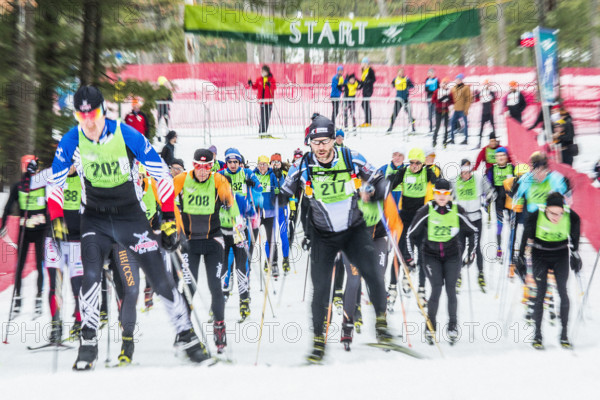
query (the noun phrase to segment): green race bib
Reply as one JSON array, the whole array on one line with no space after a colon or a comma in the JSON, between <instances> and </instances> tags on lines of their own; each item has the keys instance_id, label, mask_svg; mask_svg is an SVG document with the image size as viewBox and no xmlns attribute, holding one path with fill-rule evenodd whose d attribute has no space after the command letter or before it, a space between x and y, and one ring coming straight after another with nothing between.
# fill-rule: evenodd
<instances>
[{"instance_id":1,"label":"green race bib","mask_svg":"<svg viewBox=\"0 0 600 400\"><path fill-rule=\"evenodd\" d=\"M30 191L29 194L21 191L18 192L18 196L19 204L21 210L26 210L31 211L42 210L46 208L45 189L44 187L38 189Z\"/></svg>"},{"instance_id":2,"label":"green race bib","mask_svg":"<svg viewBox=\"0 0 600 400\"><path fill-rule=\"evenodd\" d=\"M471 176L469 180L465 181L460 178L457 179L456 184L456 194L457 200L464 201L469 201L476 200L478 196L477 195L477 187L475 177Z\"/></svg>"},{"instance_id":3,"label":"green race bib","mask_svg":"<svg viewBox=\"0 0 600 400\"><path fill-rule=\"evenodd\" d=\"M196 181L190 174L187 174L183 188L183 212L194 215L209 215L215 213L215 183L213 174L206 181L201 183Z\"/></svg>"},{"instance_id":4,"label":"green race bib","mask_svg":"<svg viewBox=\"0 0 600 400\"><path fill-rule=\"evenodd\" d=\"M131 168L125 143L121 132L120 121L117 121L117 127L111 140L102 144L91 142L84 134L79 126L79 147L85 178L90 182L93 187L102 188L111 188L119 186L130 180L130 174Z\"/></svg>"},{"instance_id":5,"label":"green race bib","mask_svg":"<svg viewBox=\"0 0 600 400\"><path fill-rule=\"evenodd\" d=\"M79 210L81 205L81 180L79 176L75 175L76 176L67 177L66 182L66 187L63 193L64 202L63 207L64 210Z\"/></svg>"},{"instance_id":6,"label":"green race bib","mask_svg":"<svg viewBox=\"0 0 600 400\"><path fill-rule=\"evenodd\" d=\"M536 238L548 242L555 242L566 241L570 233L570 212L566 210L557 224L552 223L546 216L545 211L545 206L540 206L538 216L536 230Z\"/></svg>"},{"instance_id":7,"label":"green race bib","mask_svg":"<svg viewBox=\"0 0 600 400\"><path fill-rule=\"evenodd\" d=\"M403 183L403 196L413 198L420 198L426 196L427 188L427 172L426 168L422 168L422 169L419 173L415 174L407 168L404 176Z\"/></svg>"},{"instance_id":8,"label":"green race bib","mask_svg":"<svg viewBox=\"0 0 600 400\"><path fill-rule=\"evenodd\" d=\"M457 235L459 231L459 217L456 203L452 204L452 209L447 213L443 215L434 210L432 204L429 202L428 227L428 240L435 242L447 242Z\"/></svg>"}]
</instances>

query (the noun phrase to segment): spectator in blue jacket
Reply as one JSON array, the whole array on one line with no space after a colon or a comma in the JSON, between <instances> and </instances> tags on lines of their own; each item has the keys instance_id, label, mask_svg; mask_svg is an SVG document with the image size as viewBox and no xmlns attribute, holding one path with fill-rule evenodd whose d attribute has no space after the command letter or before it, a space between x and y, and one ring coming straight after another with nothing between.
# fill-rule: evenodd
<instances>
[{"instance_id":1,"label":"spectator in blue jacket","mask_svg":"<svg viewBox=\"0 0 600 400\"><path fill-rule=\"evenodd\" d=\"M337 114L338 116L339 111L342 92L342 89L344 85L344 79L343 74L344 70L342 65L337 67L336 74L333 76L331 84L331 99L333 108L332 113L332 120L335 126Z\"/></svg>"}]
</instances>

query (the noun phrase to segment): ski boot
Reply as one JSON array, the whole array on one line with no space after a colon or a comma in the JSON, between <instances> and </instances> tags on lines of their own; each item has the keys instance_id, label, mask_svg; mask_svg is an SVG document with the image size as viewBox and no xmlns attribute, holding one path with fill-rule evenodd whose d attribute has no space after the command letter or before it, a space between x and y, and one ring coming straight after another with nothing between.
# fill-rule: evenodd
<instances>
[{"instance_id":1,"label":"ski boot","mask_svg":"<svg viewBox=\"0 0 600 400\"><path fill-rule=\"evenodd\" d=\"M435 341L435 331L431 331L427 326L424 333L424 337L426 341L429 345L434 345Z\"/></svg>"},{"instance_id":2,"label":"ski boot","mask_svg":"<svg viewBox=\"0 0 600 400\"><path fill-rule=\"evenodd\" d=\"M346 351L350 351L350 346L352 342L354 326L354 325L351 321L349 322L344 322L342 326L341 343L343 344Z\"/></svg>"},{"instance_id":3,"label":"ski boot","mask_svg":"<svg viewBox=\"0 0 600 400\"><path fill-rule=\"evenodd\" d=\"M286 275L290 272L289 257L284 257L283 260L282 264L282 268L284 273L284 275Z\"/></svg>"},{"instance_id":4,"label":"ski boot","mask_svg":"<svg viewBox=\"0 0 600 400\"><path fill-rule=\"evenodd\" d=\"M264 265L264 269L263 267L265 274L268 274L269 267L268 266L268 261L265 261Z\"/></svg>"},{"instance_id":5,"label":"ski boot","mask_svg":"<svg viewBox=\"0 0 600 400\"><path fill-rule=\"evenodd\" d=\"M227 343L226 338L226 329L224 321L218 321L214 323L213 331L214 329L214 336L215 344L217 348L217 353L222 354Z\"/></svg>"},{"instance_id":6,"label":"ski boot","mask_svg":"<svg viewBox=\"0 0 600 400\"><path fill-rule=\"evenodd\" d=\"M74 321L74 322L69 332L69 340L74 340L78 339L81 335L81 321Z\"/></svg>"},{"instance_id":7,"label":"ski boot","mask_svg":"<svg viewBox=\"0 0 600 400\"><path fill-rule=\"evenodd\" d=\"M40 293L38 293L35 300L35 309L34 313L35 317L36 318L42 315L42 294Z\"/></svg>"},{"instance_id":8,"label":"ski boot","mask_svg":"<svg viewBox=\"0 0 600 400\"><path fill-rule=\"evenodd\" d=\"M573 347L570 341L569 341L566 328L563 328L561 333L560 340L560 344L563 349L567 349L569 350L573 348Z\"/></svg>"},{"instance_id":9,"label":"ski boot","mask_svg":"<svg viewBox=\"0 0 600 400\"><path fill-rule=\"evenodd\" d=\"M356 309L355 314L355 320L354 325L356 329L356 332L360 335L363 323L361 307L361 305L359 304Z\"/></svg>"},{"instance_id":10,"label":"ski boot","mask_svg":"<svg viewBox=\"0 0 600 400\"><path fill-rule=\"evenodd\" d=\"M244 322L246 318L250 315L250 310L249 303L250 305L250 300L251 299L247 298L245 299L241 299L240 302L240 320L237 322L241 323Z\"/></svg>"},{"instance_id":11,"label":"ski boot","mask_svg":"<svg viewBox=\"0 0 600 400\"><path fill-rule=\"evenodd\" d=\"M279 269L278 265L276 261L274 261L272 267L272 276L275 281L277 281L279 277Z\"/></svg>"},{"instance_id":12,"label":"ski boot","mask_svg":"<svg viewBox=\"0 0 600 400\"><path fill-rule=\"evenodd\" d=\"M51 330L50 335L49 342L53 344L60 344L62 341L62 321L58 319L51 321Z\"/></svg>"},{"instance_id":13,"label":"ski boot","mask_svg":"<svg viewBox=\"0 0 600 400\"><path fill-rule=\"evenodd\" d=\"M13 300L13 306L12 313L10 317L10 320L13 320L16 316L20 314L21 310L22 302L22 298L19 296L15 296Z\"/></svg>"},{"instance_id":14,"label":"ski boot","mask_svg":"<svg viewBox=\"0 0 600 400\"><path fill-rule=\"evenodd\" d=\"M501 248L498 248L497 251L497 258L498 262L501 262L502 260L503 253Z\"/></svg>"},{"instance_id":15,"label":"ski boot","mask_svg":"<svg viewBox=\"0 0 600 400\"><path fill-rule=\"evenodd\" d=\"M313 349L311 353L307 357L307 361L312 364L320 364L323 360L325 349L325 335L319 335L314 337L313 342Z\"/></svg>"},{"instance_id":16,"label":"ski boot","mask_svg":"<svg viewBox=\"0 0 600 400\"><path fill-rule=\"evenodd\" d=\"M387 325L386 315L383 314L376 317L376 325L375 323L376 330L376 334L377 342L381 344L387 344L393 342L393 336L389 331Z\"/></svg>"},{"instance_id":17,"label":"ski boot","mask_svg":"<svg viewBox=\"0 0 600 400\"><path fill-rule=\"evenodd\" d=\"M153 306L153 289L149 287L148 287L144 289L144 300L145 310L143 311L149 311Z\"/></svg>"},{"instance_id":18,"label":"ski boot","mask_svg":"<svg viewBox=\"0 0 600 400\"><path fill-rule=\"evenodd\" d=\"M447 332L450 345L452 346L458 341L459 335L456 323L449 323Z\"/></svg>"},{"instance_id":19,"label":"ski boot","mask_svg":"<svg viewBox=\"0 0 600 400\"><path fill-rule=\"evenodd\" d=\"M394 308L394 305L398 294L397 290L397 286L394 284L390 284L388 288L387 304L387 308L389 312L393 312Z\"/></svg>"},{"instance_id":20,"label":"ski boot","mask_svg":"<svg viewBox=\"0 0 600 400\"><path fill-rule=\"evenodd\" d=\"M83 331L80 340L80 345L77 358L73 366L73 370L78 371L92 370L95 366L98 356L98 339L94 331Z\"/></svg>"},{"instance_id":21,"label":"ski boot","mask_svg":"<svg viewBox=\"0 0 600 400\"><path fill-rule=\"evenodd\" d=\"M425 291L425 287L421 286L420 286L418 290L418 297L423 307L427 307L427 300Z\"/></svg>"},{"instance_id":22,"label":"ski boot","mask_svg":"<svg viewBox=\"0 0 600 400\"><path fill-rule=\"evenodd\" d=\"M533 341L532 343L532 347L537 350L544 350L544 346L543 345L541 336L536 336Z\"/></svg>"},{"instance_id":23,"label":"ski boot","mask_svg":"<svg viewBox=\"0 0 600 400\"><path fill-rule=\"evenodd\" d=\"M121 351L118 357L118 367L126 366L131 364L134 350L134 342L133 337L129 336L122 336L122 346Z\"/></svg>"},{"instance_id":24,"label":"ski boot","mask_svg":"<svg viewBox=\"0 0 600 400\"><path fill-rule=\"evenodd\" d=\"M341 315L343 312L343 297L342 299L343 294L343 290L336 290L333 299L333 303L336 308L338 315Z\"/></svg>"},{"instance_id":25,"label":"ski boot","mask_svg":"<svg viewBox=\"0 0 600 400\"><path fill-rule=\"evenodd\" d=\"M206 347L199 339L192 329L188 329L181 332L177 335L177 342L180 346L180 348L184 350L189 358L193 362L200 363L211 358Z\"/></svg>"},{"instance_id":26,"label":"ski boot","mask_svg":"<svg viewBox=\"0 0 600 400\"><path fill-rule=\"evenodd\" d=\"M483 293L486 293L486 284L483 271L480 271L478 275L478 283L480 288Z\"/></svg>"}]
</instances>

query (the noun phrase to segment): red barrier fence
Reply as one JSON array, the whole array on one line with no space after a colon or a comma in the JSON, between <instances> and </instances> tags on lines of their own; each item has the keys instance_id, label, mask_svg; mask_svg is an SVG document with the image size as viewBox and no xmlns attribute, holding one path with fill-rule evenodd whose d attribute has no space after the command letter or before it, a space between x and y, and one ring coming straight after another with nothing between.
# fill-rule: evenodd
<instances>
[{"instance_id":1,"label":"red barrier fence","mask_svg":"<svg viewBox=\"0 0 600 400\"><path fill-rule=\"evenodd\" d=\"M198 64L163 64L129 65L118 75L122 80L131 79L157 81L158 76L164 76L177 85L174 100L195 100L204 99L207 94L213 99L219 99L235 97L245 99L248 95L244 86L249 78L255 81L260 75L260 65L243 63L200 63ZM465 82L477 90L485 79L489 80L502 97L507 93L509 81L516 80L524 92L530 105L536 105L532 110L529 106L527 111L534 116L525 120L532 123L540 106L534 103L536 88L536 76L534 68L524 67L508 67L425 65L405 65L405 72L417 86L411 92L412 99L424 99L424 83L429 68L434 67L438 78L449 77L452 81L458 73L465 73ZM588 133L600 132L600 69L588 68L563 68L560 72L561 97L574 118L577 133L584 131ZM278 85L275 97L299 100L299 96L304 100L324 99L329 97L331 81L338 64L269 64ZM397 74L399 66L373 65L377 80L373 97L392 97L396 94L390 84ZM345 73L355 73L360 79L360 64L344 64ZM249 95L254 98L253 90Z\"/></svg>"},{"instance_id":2,"label":"red barrier fence","mask_svg":"<svg viewBox=\"0 0 600 400\"><path fill-rule=\"evenodd\" d=\"M15 269L18 255L18 251L8 244L3 240L0 240L0 292L13 285ZM14 216L10 216L7 222L8 231L7 235L16 243L18 242L18 217ZM23 274L23 278L36 269L35 266L35 255L34 246L31 244L28 254Z\"/></svg>"},{"instance_id":3,"label":"red barrier fence","mask_svg":"<svg viewBox=\"0 0 600 400\"><path fill-rule=\"evenodd\" d=\"M597 252L600 248L600 207L596 206L600 203L600 189L593 187L589 177L582 173L577 172L572 168L565 164L557 163L551 160L550 165L551 169L559 172L569 179L573 189L572 208L581 216L581 222L582 234L586 236ZM506 122L507 126L508 138L511 154L518 162L528 162L531 155L534 151L543 150L538 144L535 132L527 131L522 125L508 117Z\"/></svg>"}]
</instances>

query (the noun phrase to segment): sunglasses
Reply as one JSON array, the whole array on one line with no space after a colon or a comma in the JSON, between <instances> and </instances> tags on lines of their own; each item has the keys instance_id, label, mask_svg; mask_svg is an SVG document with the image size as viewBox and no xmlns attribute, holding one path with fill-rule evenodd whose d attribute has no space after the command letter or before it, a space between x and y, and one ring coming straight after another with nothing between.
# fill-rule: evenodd
<instances>
[{"instance_id":1,"label":"sunglasses","mask_svg":"<svg viewBox=\"0 0 600 400\"><path fill-rule=\"evenodd\" d=\"M102 106L92 110L88 112L84 112L78 111L75 112L75 117L80 123L86 120L93 120L95 121L101 118L103 114L102 110Z\"/></svg>"},{"instance_id":2,"label":"sunglasses","mask_svg":"<svg viewBox=\"0 0 600 400\"><path fill-rule=\"evenodd\" d=\"M410 161L410 165L422 165L422 162L418 161Z\"/></svg>"},{"instance_id":3,"label":"sunglasses","mask_svg":"<svg viewBox=\"0 0 600 400\"><path fill-rule=\"evenodd\" d=\"M227 164L237 164L240 162L237 160L227 160L227 162L226 160Z\"/></svg>"},{"instance_id":4,"label":"sunglasses","mask_svg":"<svg viewBox=\"0 0 600 400\"><path fill-rule=\"evenodd\" d=\"M447 195L445 196L451 195L451 191L449 190L434 190L434 194L443 195Z\"/></svg>"},{"instance_id":5,"label":"sunglasses","mask_svg":"<svg viewBox=\"0 0 600 400\"><path fill-rule=\"evenodd\" d=\"M317 140L311 140L311 144L312 144L316 146L322 145L326 145L330 143L331 143L332 139L330 138L325 138L327 139Z\"/></svg>"},{"instance_id":6,"label":"sunglasses","mask_svg":"<svg viewBox=\"0 0 600 400\"><path fill-rule=\"evenodd\" d=\"M206 163L202 163L194 161L193 164L195 169L198 170L203 170L207 171L211 170L213 166L213 162Z\"/></svg>"}]
</instances>

